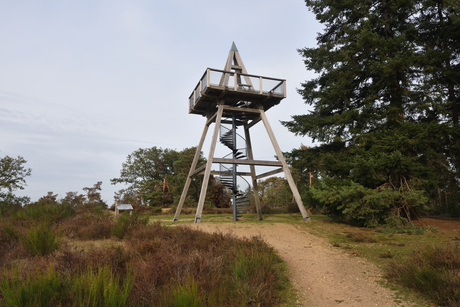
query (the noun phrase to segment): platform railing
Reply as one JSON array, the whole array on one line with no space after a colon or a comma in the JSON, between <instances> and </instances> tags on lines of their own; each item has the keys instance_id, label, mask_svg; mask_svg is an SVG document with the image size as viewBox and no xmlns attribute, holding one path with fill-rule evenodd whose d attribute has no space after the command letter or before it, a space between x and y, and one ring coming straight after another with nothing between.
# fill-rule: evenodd
<instances>
[{"instance_id":1,"label":"platform railing","mask_svg":"<svg viewBox=\"0 0 460 307\"><path fill-rule=\"evenodd\" d=\"M189 106L191 110L204 92L208 87L216 89L229 90L256 94L269 95L276 95L285 98L286 96L286 81L282 79L239 73L235 71L229 71L207 68L197 85L189 97Z\"/></svg>"}]
</instances>

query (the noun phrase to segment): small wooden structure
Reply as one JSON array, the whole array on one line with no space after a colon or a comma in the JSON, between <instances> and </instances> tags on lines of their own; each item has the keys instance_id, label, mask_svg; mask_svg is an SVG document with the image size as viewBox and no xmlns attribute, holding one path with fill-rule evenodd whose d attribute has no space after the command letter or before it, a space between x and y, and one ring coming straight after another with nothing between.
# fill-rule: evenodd
<instances>
[{"instance_id":1,"label":"small wooden structure","mask_svg":"<svg viewBox=\"0 0 460 307\"><path fill-rule=\"evenodd\" d=\"M233 192L233 210L234 220L249 207L249 197L238 190L240 185L237 181L237 177L251 177L253 192L257 213L260 220L262 219L260 201L257 186L257 180L283 171L304 220L310 220L309 215L302 202L300 195L266 116L265 112L277 104L286 97L286 80L248 74L235 44L233 43L223 70L207 68L189 98L189 113L202 115L207 118L205 126L174 217L174 222L178 219L191 182L191 178L199 174L204 175L195 219L195 223L200 222L210 175L220 175L221 181ZM254 160L250 136L250 128L262 121L275 151L278 161ZM206 165L196 168L208 129L213 122L215 126ZM220 141L231 150L230 154L223 158L214 157L219 132L220 130ZM275 167L274 170L260 174L256 174L255 166L264 166ZM240 172L236 169L238 165L249 166L249 172ZM245 149L237 145L237 136L244 140ZM239 126L244 128L244 138L238 135L236 130ZM220 164L220 172L212 170L212 164ZM230 125L230 128L221 129L221 125Z\"/></svg>"},{"instance_id":2,"label":"small wooden structure","mask_svg":"<svg viewBox=\"0 0 460 307\"><path fill-rule=\"evenodd\" d=\"M129 211L129 215L132 215L133 209L132 205L130 204L116 204L115 207L115 216L117 219L118 215L119 217L120 211Z\"/></svg>"}]
</instances>

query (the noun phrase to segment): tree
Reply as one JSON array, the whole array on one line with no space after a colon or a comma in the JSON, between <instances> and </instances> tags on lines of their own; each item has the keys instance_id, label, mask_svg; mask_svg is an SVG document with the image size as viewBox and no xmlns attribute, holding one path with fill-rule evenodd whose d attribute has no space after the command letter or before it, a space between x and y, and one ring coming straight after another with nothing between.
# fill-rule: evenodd
<instances>
[{"instance_id":1,"label":"tree","mask_svg":"<svg viewBox=\"0 0 460 307\"><path fill-rule=\"evenodd\" d=\"M270 177L266 179L258 182L260 198L262 205L268 206L272 208L285 206L292 202L293 198L292 193L287 182L285 178L279 177Z\"/></svg>"},{"instance_id":2,"label":"tree","mask_svg":"<svg viewBox=\"0 0 460 307\"><path fill-rule=\"evenodd\" d=\"M23 157L19 156L15 158L9 156L5 156L0 159L0 213L7 210L13 206L19 207L29 202L31 198L25 197L19 197L12 194L16 190L22 190L26 184L25 178L31 175L31 169L25 167L26 161Z\"/></svg>"},{"instance_id":3,"label":"tree","mask_svg":"<svg viewBox=\"0 0 460 307\"><path fill-rule=\"evenodd\" d=\"M107 204L102 199L101 193L99 192L103 189L101 187L102 183L103 182L99 181L91 187L84 187L83 189L86 193L86 200L84 203L85 207L93 209L98 207L107 208Z\"/></svg>"},{"instance_id":4,"label":"tree","mask_svg":"<svg viewBox=\"0 0 460 307\"><path fill-rule=\"evenodd\" d=\"M78 208L76 207L83 205L86 200L86 199L85 195L79 193L75 191L76 192L71 191L73 192L66 192L66 195L62 201L64 203L68 204L74 208Z\"/></svg>"},{"instance_id":5,"label":"tree","mask_svg":"<svg viewBox=\"0 0 460 307\"><path fill-rule=\"evenodd\" d=\"M311 136L315 141L330 142L335 139L346 140L381 128L394 127L404 120L404 110L416 93L412 82L415 72L413 67L416 60L416 49L413 42L415 34L414 27L409 21L414 12L414 1L406 0L395 3L391 1L317 1L307 0L306 4L315 13L318 20L325 25L325 32L318 35L318 47L298 50L304 59L306 67L318 73L319 77L304 83L300 91L306 103L315 107L310 115L293 115L293 120L284 124L294 133Z\"/></svg>"},{"instance_id":6,"label":"tree","mask_svg":"<svg viewBox=\"0 0 460 307\"><path fill-rule=\"evenodd\" d=\"M143 202L152 206L167 206L178 201L187 177L196 149L197 148L187 148L179 152L175 150L153 147L145 149L138 149L128 156L126 161L122 165L122 169L120 173L120 177L111 179L111 184L117 184L122 183L127 185L126 193L132 193L137 190L143 200ZM194 177L189 190L191 197L198 199L201 182L200 178ZM201 157L198 166L206 161Z\"/></svg>"},{"instance_id":7,"label":"tree","mask_svg":"<svg viewBox=\"0 0 460 307\"><path fill-rule=\"evenodd\" d=\"M359 220L362 225L381 223L388 213L409 217L414 208L427 204L427 197L438 189L446 190L459 185L455 167L458 156L455 125L455 120L449 123L441 119L449 117L454 118L454 112L440 112L440 105L454 106L449 97L458 102L457 96L433 94L427 98L427 89L442 88L427 80L435 80L426 72L434 70L440 72L447 62L458 65L458 53L452 52L455 48L444 49L443 64L429 66L429 60L433 55L427 51L434 33L430 27L426 17L439 4L449 1L420 1L414 0L386 1L326 1L306 0L307 6L315 13L318 20L325 25L324 32L317 36L318 47L299 49L307 68L315 71L319 76L304 83L299 91L307 104L314 107L310 114L293 116L291 121L283 123L291 132L312 137L314 141L323 142L320 146L292 151L290 158L294 167L299 167L305 172L311 172L319 178L332 178L317 185L312 191L313 197L334 214L344 216L357 206L362 209L367 206L372 213ZM449 28L439 19L438 25L443 24L443 31L457 29L454 22ZM458 16L458 10L448 5L449 16ZM341 196L340 203L329 200ZM372 211L374 207L382 208L378 213ZM448 93L448 83L441 92ZM425 40L420 36L421 32L426 33ZM373 201L362 202L367 197ZM358 203L355 196L360 194Z\"/></svg>"},{"instance_id":8,"label":"tree","mask_svg":"<svg viewBox=\"0 0 460 307\"><path fill-rule=\"evenodd\" d=\"M101 187L103 182L99 181L91 187L84 187L83 190L87 194L80 194L77 192L66 192L66 196L60 202L69 206L74 209L86 211L91 211L95 209L97 210L101 209L105 209L108 207L106 203L102 198L100 191L103 189Z\"/></svg>"},{"instance_id":9,"label":"tree","mask_svg":"<svg viewBox=\"0 0 460 307\"><path fill-rule=\"evenodd\" d=\"M443 135L444 141L443 146L438 148L449 158L453 173L457 173L455 178L450 178L451 186L455 186L460 178L460 63L460 42L458 33L460 33L460 7L456 1L444 0L426 0L421 2L419 14L416 19L419 31L417 42L421 49L420 64L421 78L419 85L423 95L422 99L423 103L417 111L422 114L425 121L434 121L442 123L445 131Z\"/></svg>"},{"instance_id":10,"label":"tree","mask_svg":"<svg viewBox=\"0 0 460 307\"><path fill-rule=\"evenodd\" d=\"M230 208L231 204L232 194L228 188L221 182L213 177L211 179L211 186L209 190L210 197L212 206L216 207L217 208Z\"/></svg>"}]
</instances>

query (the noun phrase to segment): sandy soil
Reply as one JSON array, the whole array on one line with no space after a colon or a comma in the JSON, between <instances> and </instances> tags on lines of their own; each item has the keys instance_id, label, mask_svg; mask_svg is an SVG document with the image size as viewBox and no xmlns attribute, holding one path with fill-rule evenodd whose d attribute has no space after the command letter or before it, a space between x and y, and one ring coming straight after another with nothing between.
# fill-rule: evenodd
<instances>
[{"instance_id":1,"label":"sandy soil","mask_svg":"<svg viewBox=\"0 0 460 307\"><path fill-rule=\"evenodd\" d=\"M305 230L290 224L241 224L235 223L223 224L203 223L189 225L189 227L209 232L216 232L229 233L236 236L243 237L259 236L276 249L289 268L291 282L298 293L298 306L411 306L409 303L396 303L392 291L379 285L376 281L381 279L381 273L377 268L360 257L356 257L330 245L328 242L309 233Z\"/></svg>"}]
</instances>

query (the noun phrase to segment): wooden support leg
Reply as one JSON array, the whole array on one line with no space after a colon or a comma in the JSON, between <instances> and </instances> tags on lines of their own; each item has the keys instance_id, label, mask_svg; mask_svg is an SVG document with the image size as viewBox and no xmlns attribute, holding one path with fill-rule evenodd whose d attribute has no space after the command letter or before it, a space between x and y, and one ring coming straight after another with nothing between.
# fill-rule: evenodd
<instances>
[{"instance_id":1,"label":"wooden support leg","mask_svg":"<svg viewBox=\"0 0 460 307\"><path fill-rule=\"evenodd\" d=\"M309 222L310 218L307 211L304 206L297 188L291 174L278 143L271 128L267 118L263 109L260 110L260 115L268 134L274 148L279 161L282 163L283 170L295 200L298 206L304 220Z\"/></svg>"},{"instance_id":2,"label":"wooden support leg","mask_svg":"<svg viewBox=\"0 0 460 307\"><path fill-rule=\"evenodd\" d=\"M187 195L190 184L192 179L191 175L195 170L200 157L202 148L206 137L209 126L209 123L206 123L198 146L196 150L196 152L185 183L183 191L177 207L173 221L177 221L181 211Z\"/></svg>"},{"instance_id":3,"label":"wooden support leg","mask_svg":"<svg viewBox=\"0 0 460 307\"><path fill-rule=\"evenodd\" d=\"M214 154L215 152L216 144L219 132L221 120L223 112L223 104L219 104L215 124L214 133L212 139L209 153L205 171L201 189L197 210L195 219L195 223L201 222L201 217L204 204L205 200L206 193L212 167Z\"/></svg>"},{"instance_id":4,"label":"wooden support leg","mask_svg":"<svg viewBox=\"0 0 460 307\"><path fill-rule=\"evenodd\" d=\"M262 216L260 200L259 195L258 186L256 176L255 167L254 165L250 165L250 170L252 181L254 193L254 197L257 215L258 215L258 220L262 220ZM248 157L250 160L254 160L250 136L249 129L246 125L245 127L245 134Z\"/></svg>"}]
</instances>

